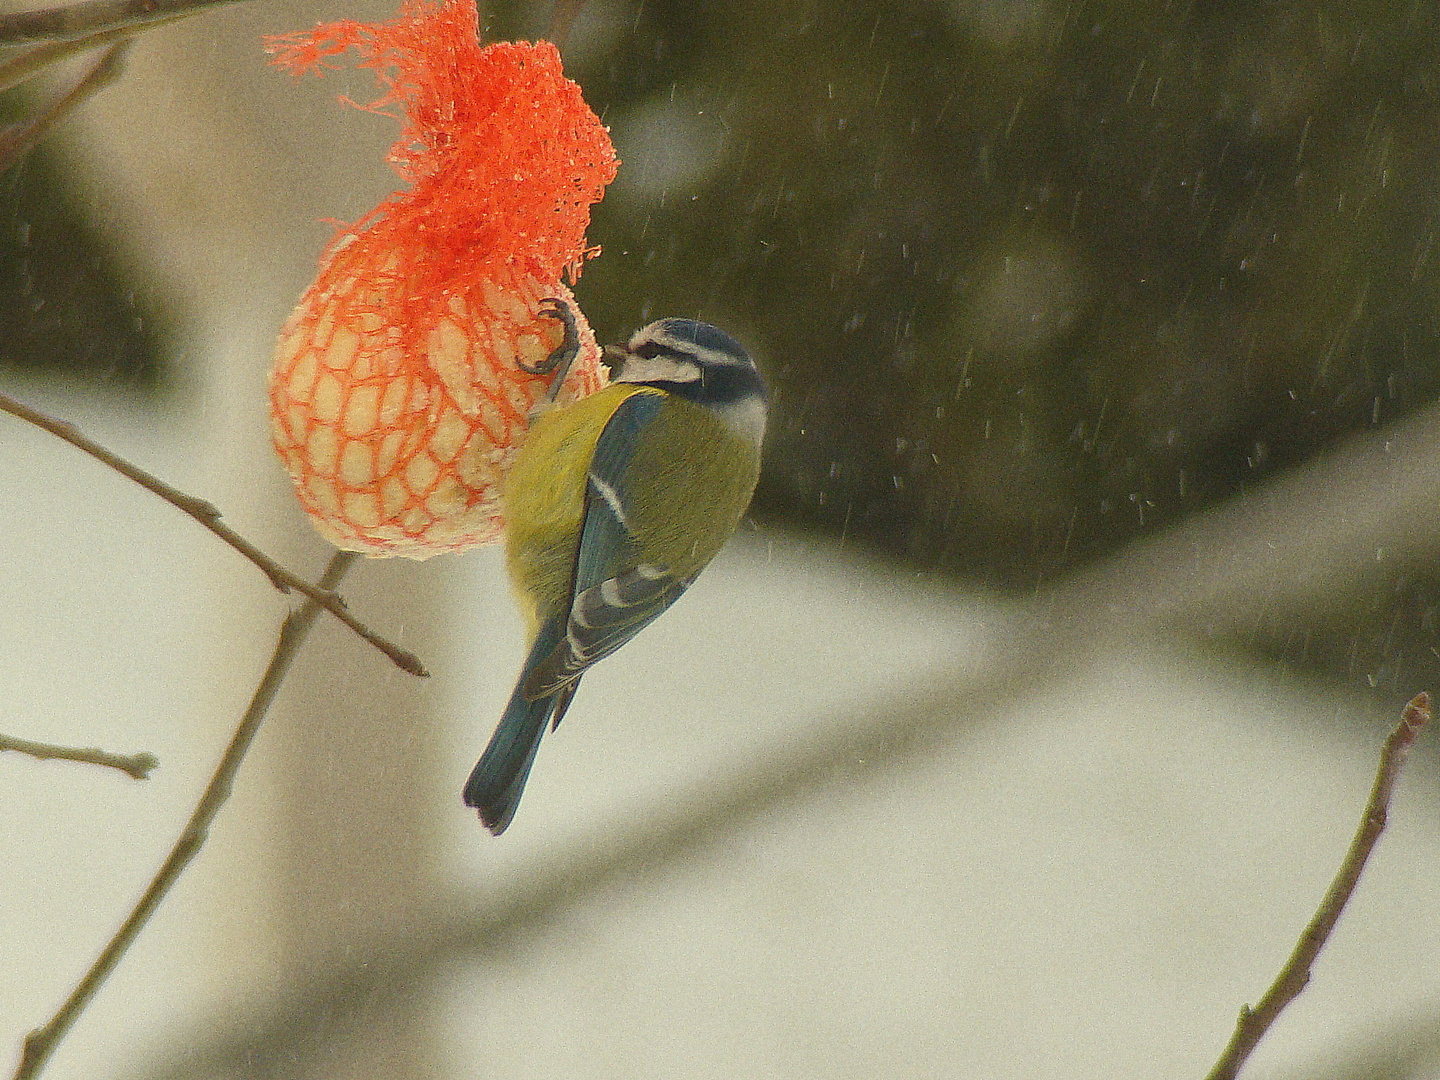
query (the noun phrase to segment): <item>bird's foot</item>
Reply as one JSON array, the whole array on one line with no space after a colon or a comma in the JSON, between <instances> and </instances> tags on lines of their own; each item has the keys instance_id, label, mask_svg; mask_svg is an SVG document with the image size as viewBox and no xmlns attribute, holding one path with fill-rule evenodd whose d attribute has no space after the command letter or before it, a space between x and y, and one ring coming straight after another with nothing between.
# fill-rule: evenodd
<instances>
[{"instance_id":1,"label":"bird's foot","mask_svg":"<svg viewBox=\"0 0 1440 1080\"><path fill-rule=\"evenodd\" d=\"M566 377L580 350L577 318L570 304L560 298L543 298L537 314L557 319L562 324L564 333L561 344L549 354L545 360L532 366L517 358L518 367L529 373L540 375L553 375L545 400L553 404Z\"/></svg>"}]
</instances>

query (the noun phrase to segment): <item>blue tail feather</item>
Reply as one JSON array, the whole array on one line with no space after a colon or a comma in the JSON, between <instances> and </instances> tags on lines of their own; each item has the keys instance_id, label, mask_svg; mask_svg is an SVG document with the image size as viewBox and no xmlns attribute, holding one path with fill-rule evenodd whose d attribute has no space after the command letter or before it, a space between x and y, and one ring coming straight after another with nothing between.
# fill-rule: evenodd
<instances>
[{"instance_id":1,"label":"blue tail feather","mask_svg":"<svg viewBox=\"0 0 1440 1080\"><path fill-rule=\"evenodd\" d=\"M512 820L538 749L540 741L553 713L558 717L573 694L573 687L567 686L552 694L534 699L525 697L524 686L530 671L552 650L562 634L563 622L552 620L543 626L534 643L503 715L484 752L472 771L464 789L464 803L478 810L483 824L495 835L501 834Z\"/></svg>"},{"instance_id":2,"label":"blue tail feather","mask_svg":"<svg viewBox=\"0 0 1440 1080\"><path fill-rule=\"evenodd\" d=\"M483 823L495 835L502 833L512 820L555 702L552 696L527 701L518 685L486 749L472 771L464 789L464 803L478 810Z\"/></svg>"}]
</instances>

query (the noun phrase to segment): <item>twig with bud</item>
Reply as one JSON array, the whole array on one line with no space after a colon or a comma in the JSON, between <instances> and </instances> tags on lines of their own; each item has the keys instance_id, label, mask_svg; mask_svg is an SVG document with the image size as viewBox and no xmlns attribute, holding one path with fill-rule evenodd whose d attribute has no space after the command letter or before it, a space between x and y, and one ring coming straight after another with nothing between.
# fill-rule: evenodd
<instances>
[{"instance_id":1,"label":"twig with bud","mask_svg":"<svg viewBox=\"0 0 1440 1080\"><path fill-rule=\"evenodd\" d=\"M1312 965L1327 941L1358 882L1367 861L1386 824L1389 804L1398 773L1415 741L1432 716L1430 694L1421 691L1404 708L1401 719L1385 743L1377 775L1359 827L1343 861L1322 902L1275 981L1256 1005L1242 1007L1233 1037L1205 1080L1234 1080L1249 1055L1280 1014L1305 988L1310 978Z\"/></svg>"},{"instance_id":2,"label":"twig with bud","mask_svg":"<svg viewBox=\"0 0 1440 1080\"><path fill-rule=\"evenodd\" d=\"M148 774L159 765L156 756L148 752L140 752L132 754L120 754L93 747L87 748L70 747L19 738L0 733L0 753L8 751L23 753L41 760L57 759L112 768L121 771L138 780L148 779Z\"/></svg>"}]
</instances>

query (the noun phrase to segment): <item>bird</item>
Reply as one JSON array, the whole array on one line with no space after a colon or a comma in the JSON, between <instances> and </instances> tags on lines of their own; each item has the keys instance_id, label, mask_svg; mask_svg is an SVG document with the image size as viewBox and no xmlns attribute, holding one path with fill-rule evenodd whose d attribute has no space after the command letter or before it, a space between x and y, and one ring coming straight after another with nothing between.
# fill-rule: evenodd
<instances>
[{"instance_id":1,"label":"bird","mask_svg":"<svg viewBox=\"0 0 1440 1080\"><path fill-rule=\"evenodd\" d=\"M709 563L744 517L759 476L767 406L766 385L752 357L733 336L710 324L686 318L663 318L635 331L624 346L607 346L601 355L611 384L569 405L554 406L555 394L579 348L574 315L563 301L551 299L549 313L565 324L565 342L532 372L558 371L506 476L501 493L508 577L528 625L529 650L504 713L464 788L463 799L497 837L511 824L545 730L557 728L589 667L617 650L672 605Z\"/></svg>"}]
</instances>

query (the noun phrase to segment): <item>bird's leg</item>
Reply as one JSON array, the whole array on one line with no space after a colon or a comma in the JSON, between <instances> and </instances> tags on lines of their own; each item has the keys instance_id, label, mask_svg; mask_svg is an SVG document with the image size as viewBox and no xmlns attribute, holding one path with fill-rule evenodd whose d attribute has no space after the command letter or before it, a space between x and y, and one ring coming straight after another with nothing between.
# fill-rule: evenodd
<instances>
[{"instance_id":1,"label":"bird's leg","mask_svg":"<svg viewBox=\"0 0 1440 1080\"><path fill-rule=\"evenodd\" d=\"M555 318L561 322L564 332L561 344L540 363L532 366L517 358L517 364L527 373L542 375L553 375L545 400L553 405L570 368L580 351L580 343L575 313L567 302L558 298L544 298L537 314Z\"/></svg>"}]
</instances>

